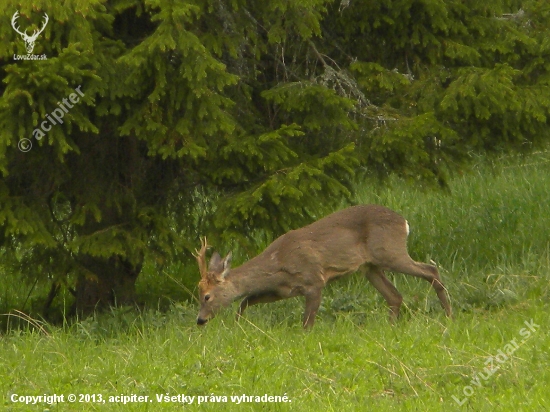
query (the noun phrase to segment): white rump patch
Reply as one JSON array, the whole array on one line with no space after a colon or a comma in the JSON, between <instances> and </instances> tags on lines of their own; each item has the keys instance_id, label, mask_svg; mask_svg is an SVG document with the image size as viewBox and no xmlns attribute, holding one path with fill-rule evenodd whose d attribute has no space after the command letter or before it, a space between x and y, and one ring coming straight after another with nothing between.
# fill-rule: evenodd
<instances>
[{"instance_id":1,"label":"white rump patch","mask_svg":"<svg viewBox=\"0 0 550 412\"><path fill-rule=\"evenodd\" d=\"M407 236L408 236L410 232L410 228L409 224L407 220L405 220L406 232Z\"/></svg>"}]
</instances>

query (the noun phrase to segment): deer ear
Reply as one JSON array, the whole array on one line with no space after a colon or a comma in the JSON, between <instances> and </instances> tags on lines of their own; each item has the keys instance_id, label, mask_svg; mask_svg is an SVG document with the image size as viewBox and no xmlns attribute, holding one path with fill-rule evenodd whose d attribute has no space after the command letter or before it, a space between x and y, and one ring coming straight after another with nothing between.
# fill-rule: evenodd
<instances>
[{"instance_id":1,"label":"deer ear","mask_svg":"<svg viewBox=\"0 0 550 412\"><path fill-rule=\"evenodd\" d=\"M226 277L226 276L229 272L231 267L232 255L232 253L231 250L223 260L222 262L223 266L223 271L220 277L222 278L222 279Z\"/></svg>"},{"instance_id":2,"label":"deer ear","mask_svg":"<svg viewBox=\"0 0 550 412\"><path fill-rule=\"evenodd\" d=\"M220 266L222 262L221 256L220 256L218 252L214 252L209 262L208 267L210 271L217 271Z\"/></svg>"}]
</instances>

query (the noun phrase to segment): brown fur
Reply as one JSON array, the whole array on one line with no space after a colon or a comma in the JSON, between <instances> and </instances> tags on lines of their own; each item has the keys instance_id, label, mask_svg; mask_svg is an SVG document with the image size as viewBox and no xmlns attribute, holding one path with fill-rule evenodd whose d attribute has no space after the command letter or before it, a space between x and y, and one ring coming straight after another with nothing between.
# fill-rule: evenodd
<instances>
[{"instance_id":1,"label":"brown fur","mask_svg":"<svg viewBox=\"0 0 550 412\"><path fill-rule=\"evenodd\" d=\"M197 255L202 278L199 284L201 306L197 320L198 325L205 324L218 310L231 304L234 300L242 298L237 317L250 305L269 302L301 295L305 297L304 327L312 327L320 304L322 288L331 280L357 271L361 271L386 300L390 308L390 320L396 320L403 297L384 275L384 271L395 271L423 278L432 284L447 315L451 317L451 309L436 267L413 261L408 254L406 244L408 232L406 219L386 207L375 205L359 205L340 210L298 230L293 230L279 237L260 254L237 268L230 270L231 252L223 260L218 253L214 253L207 268L205 263L206 239Z\"/></svg>"}]
</instances>

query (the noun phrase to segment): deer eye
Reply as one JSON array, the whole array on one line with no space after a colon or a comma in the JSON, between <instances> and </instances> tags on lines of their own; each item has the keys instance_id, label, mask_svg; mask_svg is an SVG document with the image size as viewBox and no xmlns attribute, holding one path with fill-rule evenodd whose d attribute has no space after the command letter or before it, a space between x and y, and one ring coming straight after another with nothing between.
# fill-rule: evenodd
<instances>
[{"instance_id":1,"label":"deer eye","mask_svg":"<svg viewBox=\"0 0 550 412\"><path fill-rule=\"evenodd\" d=\"M208 295L207 293L204 297L205 302L206 301L209 301L210 297L209 293Z\"/></svg>"}]
</instances>

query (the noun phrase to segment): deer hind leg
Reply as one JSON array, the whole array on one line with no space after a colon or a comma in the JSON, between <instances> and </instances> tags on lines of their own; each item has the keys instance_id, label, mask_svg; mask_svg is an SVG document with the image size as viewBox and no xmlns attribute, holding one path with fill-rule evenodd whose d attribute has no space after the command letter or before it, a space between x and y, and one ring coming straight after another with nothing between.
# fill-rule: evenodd
<instances>
[{"instance_id":1,"label":"deer hind leg","mask_svg":"<svg viewBox=\"0 0 550 412\"><path fill-rule=\"evenodd\" d=\"M244 298L241 302L236 316L236 320L239 320L245 310L250 306L261 303L268 303L278 301L284 298L275 293L265 293L263 294L257 294L248 296Z\"/></svg>"},{"instance_id":2,"label":"deer hind leg","mask_svg":"<svg viewBox=\"0 0 550 412\"><path fill-rule=\"evenodd\" d=\"M452 317L452 311L446 295L446 289L442 282L438 271L435 266L423 263L416 262L407 256L407 259L401 259L391 263L388 268L389 270L415 276L424 279L430 283L436 292L441 304L445 311L447 317Z\"/></svg>"},{"instance_id":3,"label":"deer hind leg","mask_svg":"<svg viewBox=\"0 0 550 412\"><path fill-rule=\"evenodd\" d=\"M386 301L390 309L389 314L389 320L393 323L397 320L401 304L403 299L402 296L395 287L386 277L383 270L379 267L373 265L365 267L362 271L365 276L375 288L379 291Z\"/></svg>"}]
</instances>

